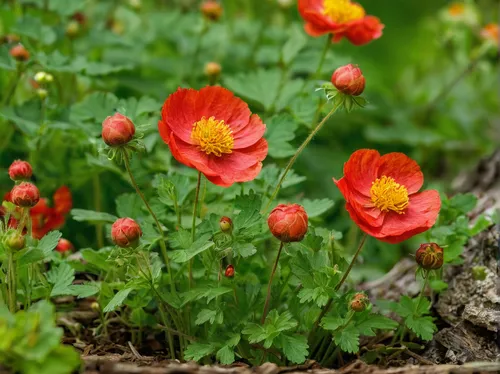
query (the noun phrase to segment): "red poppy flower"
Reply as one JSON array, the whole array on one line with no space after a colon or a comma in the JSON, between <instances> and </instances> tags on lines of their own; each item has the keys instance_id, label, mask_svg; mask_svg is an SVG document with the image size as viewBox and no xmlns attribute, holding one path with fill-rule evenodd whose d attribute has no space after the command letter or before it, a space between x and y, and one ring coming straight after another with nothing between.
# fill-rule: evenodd
<instances>
[{"instance_id":1,"label":"red poppy flower","mask_svg":"<svg viewBox=\"0 0 500 374\"><path fill-rule=\"evenodd\" d=\"M54 207L58 213L63 215L68 214L72 207L72 195L70 189L66 186L62 186L53 194L53 201Z\"/></svg>"},{"instance_id":2,"label":"red poppy flower","mask_svg":"<svg viewBox=\"0 0 500 374\"><path fill-rule=\"evenodd\" d=\"M221 87L208 86L198 90L180 88L167 98L162 109L162 118L158 124L160 135L167 144L176 160L203 173L211 182L220 186L227 187L236 182L244 182L253 180L259 173L262 167L262 162L267 155L268 146L266 141L263 137L266 127L262 122L258 115L252 115L246 103L233 95L231 91Z\"/></svg>"},{"instance_id":3,"label":"red poppy flower","mask_svg":"<svg viewBox=\"0 0 500 374\"><path fill-rule=\"evenodd\" d=\"M344 166L344 177L334 181L346 200L346 208L354 222L366 233L382 241L390 243L398 243L427 230L433 226L437 218L441 204L438 192L434 190L418 192L423 184L423 175L417 163L402 153L390 153L382 156L375 150L362 149L354 152Z\"/></svg>"},{"instance_id":4,"label":"red poppy flower","mask_svg":"<svg viewBox=\"0 0 500 374\"><path fill-rule=\"evenodd\" d=\"M306 21L305 30L308 34L314 37L320 36L328 33L332 34L332 41L337 42L346 37L353 45L362 45L380 37L384 26L377 17L366 15L364 8L360 5L349 0L298 0L298 8L302 18Z\"/></svg>"}]
</instances>

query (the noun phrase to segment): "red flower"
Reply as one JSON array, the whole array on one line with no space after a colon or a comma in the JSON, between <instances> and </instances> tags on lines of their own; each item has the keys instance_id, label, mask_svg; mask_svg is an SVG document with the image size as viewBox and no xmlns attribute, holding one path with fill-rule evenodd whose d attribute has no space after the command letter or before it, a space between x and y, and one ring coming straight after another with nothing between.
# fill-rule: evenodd
<instances>
[{"instance_id":1,"label":"red flower","mask_svg":"<svg viewBox=\"0 0 500 374\"><path fill-rule=\"evenodd\" d=\"M427 230L433 226L437 218L441 204L438 192L434 190L429 190L418 193L423 184L423 175L417 163L402 153L390 153L382 156L375 150L362 149L354 152L344 166L344 177L334 181L346 200L346 208L354 222L366 233L382 241L390 243L398 243Z\"/></svg>"},{"instance_id":2,"label":"red flower","mask_svg":"<svg viewBox=\"0 0 500 374\"><path fill-rule=\"evenodd\" d=\"M220 186L227 187L236 182L244 182L253 180L259 173L268 151L268 146L266 141L263 137L266 127L262 122L258 115L252 115L246 103L240 99L235 97L231 91L221 87L208 86L199 90L180 88L165 101L162 111L162 118L158 124L160 135L167 144L176 160L203 173L211 182Z\"/></svg>"},{"instance_id":3,"label":"red flower","mask_svg":"<svg viewBox=\"0 0 500 374\"><path fill-rule=\"evenodd\" d=\"M332 41L337 42L346 37L353 45L362 45L380 37L384 26L377 17L371 16L367 16L362 6L349 0L298 0L298 8L302 18L306 21L305 30L310 36L317 37L329 33L333 35Z\"/></svg>"},{"instance_id":4,"label":"red flower","mask_svg":"<svg viewBox=\"0 0 500 374\"><path fill-rule=\"evenodd\" d=\"M43 198L29 211L32 219L32 231L33 237L40 239L49 232L61 228L65 222L66 215L71 210L72 204L72 196L68 187L62 186L53 194L53 207L48 206L48 199Z\"/></svg>"},{"instance_id":5,"label":"red flower","mask_svg":"<svg viewBox=\"0 0 500 374\"><path fill-rule=\"evenodd\" d=\"M69 213L72 207L72 196L71 192L67 186L62 186L53 194L53 202L56 212L62 215Z\"/></svg>"}]
</instances>

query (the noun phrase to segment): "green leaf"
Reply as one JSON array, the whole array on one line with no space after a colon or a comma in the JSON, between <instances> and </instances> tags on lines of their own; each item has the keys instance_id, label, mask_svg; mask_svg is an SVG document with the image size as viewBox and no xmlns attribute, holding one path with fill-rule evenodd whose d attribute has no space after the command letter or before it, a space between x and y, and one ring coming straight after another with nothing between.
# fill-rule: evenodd
<instances>
[{"instance_id":1,"label":"green leaf","mask_svg":"<svg viewBox=\"0 0 500 374\"><path fill-rule=\"evenodd\" d=\"M51 231L40 240L35 248L31 248L26 252L19 258L19 265L26 265L40 261L46 259L54 249L57 246L58 242L62 235L59 231Z\"/></svg>"},{"instance_id":2,"label":"green leaf","mask_svg":"<svg viewBox=\"0 0 500 374\"><path fill-rule=\"evenodd\" d=\"M103 223L112 223L119 218L115 216L104 212L98 212L89 210L79 209L72 209L71 214L73 219L80 222Z\"/></svg>"},{"instance_id":3,"label":"green leaf","mask_svg":"<svg viewBox=\"0 0 500 374\"><path fill-rule=\"evenodd\" d=\"M202 358L206 356L211 355L215 350L215 346L211 344L207 344L195 342L194 342L189 344L189 345L184 352L184 356L186 360L191 360L198 361Z\"/></svg>"},{"instance_id":4,"label":"green leaf","mask_svg":"<svg viewBox=\"0 0 500 374\"><path fill-rule=\"evenodd\" d=\"M240 256L244 258L254 255L257 251L256 247L253 244L249 243L245 243L235 242L233 246L233 250L235 254Z\"/></svg>"},{"instance_id":5,"label":"green leaf","mask_svg":"<svg viewBox=\"0 0 500 374\"><path fill-rule=\"evenodd\" d=\"M265 340L264 345L266 349L270 347L276 337L280 335L281 332L289 330L297 326L297 321L293 319L291 313L287 311L280 315L276 310L271 310L267 316L264 325L252 323L248 323L242 331L244 335L249 335L248 339L250 343L256 343Z\"/></svg>"},{"instance_id":6,"label":"green leaf","mask_svg":"<svg viewBox=\"0 0 500 374\"><path fill-rule=\"evenodd\" d=\"M184 250L176 250L170 253L170 258L171 256L172 261L179 263L183 263L188 261L198 254L201 253L214 246L214 244L212 241L208 241L211 235L206 234L194 242L188 249Z\"/></svg>"},{"instance_id":7,"label":"green leaf","mask_svg":"<svg viewBox=\"0 0 500 374\"><path fill-rule=\"evenodd\" d=\"M103 310L104 313L110 312L114 310L118 307L122 305L124 301L133 289L131 288L125 288L116 293L114 297L108 303Z\"/></svg>"},{"instance_id":8,"label":"green leaf","mask_svg":"<svg viewBox=\"0 0 500 374\"><path fill-rule=\"evenodd\" d=\"M74 280L75 276L74 277L75 272L73 268L67 263L62 262L58 266L51 269L46 275L48 282L53 285L50 295L52 297L64 295L72 295L72 290L70 286Z\"/></svg>"},{"instance_id":9,"label":"green leaf","mask_svg":"<svg viewBox=\"0 0 500 374\"><path fill-rule=\"evenodd\" d=\"M492 220L484 215L480 215L476 220L473 225L469 230L469 237L471 237L475 236L481 232L486 230L488 228L493 224Z\"/></svg>"},{"instance_id":10,"label":"green leaf","mask_svg":"<svg viewBox=\"0 0 500 374\"><path fill-rule=\"evenodd\" d=\"M294 154L297 148L288 143L295 138L295 132L299 124L288 114L283 114L281 115L275 116L266 121L267 128L266 133L266 140L268 141L269 149L269 155L274 158L285 158Z\"/></svg>"},{"instance_id":11,"label":"green leaf","mask_svg":"<svg viewBox=\"0 0 500 374\"><path fill-rule=\"evenodd\" d=\"M345 352L351 353L355 353L359 351L359 334L355 326L350 325L345 328L337 331L333 334L335 343Z\"/></svg>"},{"instance_id":12,"label":"green leaf","mask_svg":"<svg viewBox=\"0 0 500 374\"><path fill-rule=\"evenodd\" d=\"M199 288L195 288L182 294L184 304L194 300L198 300L203 298L207 298L207 304L212 300L219 296L220 296L233 291L233 289L228 287L203 287Z\"/></svg>"},{"instance_id":13,"label":"green leaf","mask_svg":"<svg viewBox=\"0 0 500 374\"><path fill-rule=\"evenodd\" d=\"M427 341L432 340L433 335L436 330L437 332L437 327L433 322L433 318L429 316L423 317L414 317L412 315L405 319L405 323L407 327L413 331L416 335L422 339Z\"/></svg>"},{"instance_id":14,"label":"green leaf","mask_svg":"<svg viewBox=\"0 0 500 374\"><path fill-rule=\"evenodd\" d=\"M306 337L301 335L295 335L291 336L289 335L281 334L279 338L279 344L283 352L289 361L298 364L303 363L306 359L308 355L308 348L309 348Z\"/></svg>"},{"instance_id":15,"label":"green leaf","mask_svg":"<svg viewBox=\"0 0 500 374\"><path fill-rule=\"evenodd\" d=\"M316 200L304 199L302 204L309 218L317 217L326 212L334 206L334 202L327 198L322 199L314 199Z\"/></svg>"},{"instance_id":16,"label":"green leaf","mask_svg":"<svg viewBox=\"0 0 500 374\"><path fill-rule=\"evenodd\" d=\"M118 104L118 98L112 93L94 92L87 96L80 102L72 106L70 114L70 120L78 122L92 120L96 123L95 130L100 131L100 125L98 126L107 116L113 115Z\"/></svg>"},{"instance_id":17,"label":"green leaf","mask_svg":"<svg viewBox=\"0 0 500 374\"><path fill-rule=\"evenodd\" d=\"M291 28L290 37L283 47L281 53L281 58L283 62L286 66L290 64L301 50L304 48L308 40L304 34L301 28L297 27Z\"/></svg>"},{"instance_id":18,"label":"green leaf","mask_svg":"<svg viewBox=\"0 0 500 374\"><path fill-rule=\"evenodd\" d=\"M232 364L235 360L235 358L234 349L226 345L217 351L216 357L220 362L220 363L224 365L228 365Z\"/></svg>"},{"instance_id":19,"label":"green leaf","mask_svg":"<svg viewBox=\"0 0 500 374\"><path fill-rule=\"evenodd\" d=\"M206 309L202 309L198 314L195 323L196 325L200 325L206 323L204 322L210 321L210 324L214 324L215 321L218 313L218 311L214 310Z\"/></svg>"},{"instance_id":20,"label":"green leaf","mask_svg":"<svg viewBox=\"0 0 500 374\"><path fill-rule=\"evenodd\" d=\"M169 243L172 248L177 249L188 249L191 245L192 242L191 233L187 230L183 228L178 229L180 230L174 232L170 234L169 239Z\"/></svg>"},{"instance_id":21,"label":"green leaf","mask_svg":"<svg viewBox=\"0 0 500 374\"><path fill-rule=\"evenodd\" d=\"M343 326L345 322L346 322L344 318L328 316L329 317L324 317L321 322L321 326L325 329L327 330L334 331L338 329L339 327Z\"/></svg>"},{"instance_id":22,"label":"green leaf","mask_svg":"<svg viewBox=\"0 0 500 374\"><path fill-rule=\"evenodd\" d=\"M77 285L73 285L68 288L71 290L72 295L76 296L80 299L89 297L95 295L100 292L101 287L99 283L95 282L88 282L88 283Z\"/></svg>"},{"instance_id":23,"label":"green leaf","mask_svg":"<svg viewBox=\"0 0 500 374\"><path fill-rule=\"evenodd\" d=\"M0 49L0 68L7 70L13 71L16 70L16 64L14 59L10 56L8 48L5 46L1 46Z\"/></svg>"},{"instance_id":24,"label":"green leaf","mask_svg":"<svg viewBox=\"0 0 500 374\"><path fill-rule=\"evenodd\" d=\"M397 322L387 317L377 314L367 314L366 319L359 323L356 323L356 327L358 331L361 335L372 336L377 336L374 330L378 329L385 330L392 330L398 327L399 325Z\"/></svg>"},{"instance_id":25,"label":"green leaf","mask_svg":"<svg viewBox=\"0 0 500 374\"><path fill-rule=\"evenodd\" d=\"M439 292L446 290L448 288L448 284L445 282L439 279L434 279L429 282L430 286L434 291Z\"/></svg>"},{"instance_id":26,"label":"green leaf","mask_svg":"<svg viewBox=\"0 0 500 374\"><path fill-rule=\"evenodd\" d=\"M449 243L447 247L443 248L443 259L445 263L447 263L451 262L460 257L460 256L463 252L464 246L465 245L463 240L459 240Z\"/></svg>"},{"instance_id":27,"label":"green leaf","mask_svg":"<svg viewBox=\"0 0 500 374\"><path fill-rule=\"evenodd\" d=\"M474 194L470 193L464 194L458 194L452 197L449 201L450 207L456 209L460 212L464 214L468 213L476 206L478 198Z\"/></svg>"},{"instance_id":28,"label":"green leaf","mask_svg":"<svg viewBox=\"0 0 500 374\"><path fill-rule=\"evenodd\" d=\"M144 204L140 197L135 193L127 193L121 195L116 198L116 210L119 217L129 217L136 218L145 215L142 210Z\"/></svg>"},{"instance_id":29,"label":"green leaf","mask_svg":"<svg viewBox=\"0 0 500 374\"><path fill-rule=\"evenodd\" d=\"M280 83L282 78L282 73L279 69L265 70L261 69L255 72L245 73L230 77L229 76L224 79L224 84L227 88L236 93L260 104L267 110L271 108L278 96Z\"/></svg>"},{"instance_id":30,"label":"green leaf","mask_svg":"<svg viewBox=\"0 0 500 374\"><path fill-rule=\"evenodd\" d=\"M98 251L94 251L93 249L85 248L80 251L83 258L88 264L95 266L98 270L105 271L110 271L111 267L110 263L107 261L108 255L102 252Z\"/></svg>"}]
</instances>

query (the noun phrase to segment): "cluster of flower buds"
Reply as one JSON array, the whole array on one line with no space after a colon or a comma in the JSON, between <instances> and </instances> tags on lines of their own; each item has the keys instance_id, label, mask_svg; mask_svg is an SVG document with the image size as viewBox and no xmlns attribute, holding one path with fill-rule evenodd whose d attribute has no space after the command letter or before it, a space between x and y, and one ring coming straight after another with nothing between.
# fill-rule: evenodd
<instances>
[{"instance_id":1,"label":"cluster of flower buds","mask_svg":"<svg viewBox=\"0 0 500 374\"><path fill-rule=\"evenodd\" d=\"M44 100L48 95L48 91L46 87L53 82L54 78L52 75L43 71L42 71L35 73L33 80L34 81L33 85L36 89L37 96L42 100Z\"/></svg>"},{"instance_id":2,"label":"cluster of flower buds","mask_svg":"<svg viewBox=\"0 0 500 374\"><path fill-rule=\"evenodd\" d=\"M443 264L444 260L443 254L443 250L438 244L434 243L425 243L420 245L419 249L416 252L416 261L421 268L425 270L435 270L441 268Z\"/></svg>"},{"instance_id":3,"label":"cluster of flower buds","mask_svg":"<svg viewBox=\"0 0 500 374\"><path fill-rule=\"evenodd\" d=\"M276 238L285 243L292 242L297 242L302 240L308 231L308 217L306 212L303 207L297 204L280 204L272 210L268 218L268 225L271 232Z\"/></svg>"},{"instance_id":4,"label":"cluster of flower buds","mask_svg":"<svg viewBox=\"0 0 500 374\"><path fill-rule=\"evenodd\" d=\"M135 247L139 244L139 240L142 235L142 231L140 227L134 219L128 218L120 218L113 223L111 230L111 237L114 243L118 246L124 248Z\"/></svg>"}]
</instances>

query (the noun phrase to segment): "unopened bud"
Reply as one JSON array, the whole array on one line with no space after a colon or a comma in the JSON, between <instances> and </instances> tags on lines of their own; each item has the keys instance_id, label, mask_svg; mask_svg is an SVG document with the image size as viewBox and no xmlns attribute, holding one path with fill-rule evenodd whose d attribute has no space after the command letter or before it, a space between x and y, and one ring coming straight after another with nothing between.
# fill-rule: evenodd
<instances>
[{"instance_id":1,"label":"unopened bud","mask_svg":"<svg viewBox=\"0 0 500 374\"><path fill-rule=\"evenodd\" d=\"M40 194L38 188L34 184L27 182L23 182L18 185L14 186L11 192L11 199L14 204L20 207L32 207L36 205L40 199Z\"/></svg>"},{"instance_id":2,"label":"unopened bud","mask_svg":"<svg viewBox=\"0 0 500 374\"><path fill-rule=\"evenodd\" d=\"M358 67L350 64L337 68L334 72L331 79L332 84L341 92L347 95L357 96L361 94L364 90L365 86L365 79L361 71Z\"/></svg>"},{"instance_id":3,"label":"unopened bud","mask_svg":"<svg viewBox=\"0 0 500 374\"><path fill-rule=\"evenodd\" d=\"M12 232L5 235L7 236L4 239L4 245L12 250L19 250L25 247L25 238L22 234L15 231Z\"/></svg>"},{"instance_id":4,"label":"unopened bud","mask_svg":"<svg viewBox=\"0 0 500 374\"><path fill-rule=\"evenodd\" d=\"M92 310L96 311L97 312L101 311L100 310L100 306L98 302L92 302L90 306Z\"/></svg>"},{"instance_id":5,"label":"unopened bud","mask_svg":"<svg viewBox=\"0 0 500 374\"><path fill-rule=\"evenodd\" d=\"M222 68L220 64L216 62L209 62L205 64L204 71L205 75L211 77L215 77L219 76L222 70Z\"/></svg>"},{"instance_id":6,"label":"unopened bud","mask_svg":"<svg viewBox=\"0 0 500 374\"><path fill-rule=\"evenodd\" d=\"M127 144L133 137L135 133L135 127L132 121L127 117L119 113L117 113L112 116L108 116L102 123L102 137L105 143L110 146L119 146Z\"/></svg>"},{"instance_id":7,"label":"unopened bud","mask_svg":"<svg viewBox=\"0 0 500 374\"><path fill-rule=\"evenodd\" d=\"M22 62L26 61L30 58L30 54L26 48L23 45L19 44L10 49L10 55L16 60L20 62Z\"/></svg>"},{"instance_id":8,"label":"unopened bud","mask_svg":"<svg viewBox=\"0 0 500 374\"><path fill-rule=\"evenodd\" d=\"M38 88L36 91L38 97L42 100L46 99L48 95L48 91L47 90L42 88Z\"/></svg>"},{"instance_id":9,"label":"unopened bud","mask_svg":"<svg viewBox=\"0 0 500 374\"><path fill-rule=\"evenodd\" d=\"M283 242L297 242L302 240L307 232L308 228L308 217L306 212L303 207L297 204L280 204L272 210L268 218L268 225L271 232L276 238Z\"/></svg>"},{"instance_id":10,"label":"unopened bud","mask_svg":"<svg viewBox=\"0 0 500 374\"><path fill-rule=\"evenodd\" d=\"M369 299L368 298L365 294L361 293L356 293L351 301L350 306L350 307L353 311L357 312L361 312L365 310L369 303Z\"/></svg>"},{"instance_id":11,"label":"unopened bud","mask_svg":"<svg viewBox=\"0 0 500 374\"><path fill-rule=\"evenodd\" d=\"M71 242L66 239L62 238L60 239L59 239L58 243L55 249L57 252L62 253L66 253L73 250L74 248Z\"/></svg>"},{"instance_id":12,"label":"unopened bud","mask_svg":"<svg viewBox=\"0 0 500 374\"><path fill-rule=\"evenodd\" d=\"M233 265L228 265L225 270L225 277L229 278L233 278L235 274L235 270Z\"/></svg>"},{"instance_id":13,"label":"unopened bud","mask_svg":"<svg viewBox=\"0 0 500 374\"><path fill-rule=\"evenodd\" d=\"M66 30L65 31L67 36L71 38L77 37L80 31L80 23L76 20L70 20L66 26Z\"/></svg>"},{"instance_id":14,"label":"unopened bud","mask_svg":"<svg viewBox=\"0 0 500 374\"><path fill-rule=\"evenodd\" d=\"M15 160L10 166L8 170L8 173L11 180L16 181L24 180L28 180L31 178L32 174L32 168L30 164L28 162L20 160Z\"/></svg>"},{"instance_id":15,"label":"unopened bud","mask_svg":"<svg viewBox=\"0 0 500 374\"><path fill-rule=\"evenodd\" d=\"M111 236L114 243L120 247L126 248L127 247L133 247L137 246L142 233L140 226L131 218L120 218L113 223L111 231Z\"/></svg>"},{"instance_id":16,"label":"unopened bud","mask_svg":"<svg viewBox=\"0 0 500 374\"><path fill-rule=\"evenodd\" d=\"M219 224L220 228L222 232L230 233L232 231L233 225L232 220L228 217L224 216L220 219Z\"/></svg>"},{"instance_id":17,"label":"unopened bud","mask_svg":"<svg viewBox=\"0 0 500 374\"><path fill-rule=\"evenodd\" d=\"M423 269L428 270L438 269L442 267L444 259L443 256L443 250L438 244L434 243L425 243L420 245L419 249L416 252L416 261Z\"/></svg>"},{"instance_id":18,"label":"unopened bud","mask_svg":"<svg viewBox=\"0 0 500 374\"><path fill-rule=\"evenodd\" d=\"M218 1L211 0L207 0L202 3L201 8L200 8L203 15L208 19L213 21L217 21L221 16L223 11L222 7L219 3Z\"/></svg>"}]
</instances>

